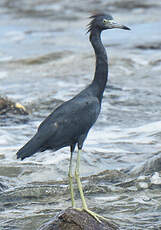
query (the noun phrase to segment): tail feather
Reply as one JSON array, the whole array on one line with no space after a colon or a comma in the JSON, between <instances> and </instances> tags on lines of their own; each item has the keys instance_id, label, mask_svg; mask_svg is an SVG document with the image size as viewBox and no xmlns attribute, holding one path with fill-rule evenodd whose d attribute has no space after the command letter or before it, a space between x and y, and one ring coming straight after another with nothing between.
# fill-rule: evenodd
<instances>
[{"instance_id":1,"label":"tail feather","mask_svg":"<svg viewBox=\"0 0 161 230\"><path fill-rule=\"evenodd\" d=\"M35 136L34 136L20 149L17 153L17 159L20 158L22 159L20 160L22 160L27 157L29 157L38 151L39 151L39 150L43 144L43 141L38 132L37 134L36 132Z\"/></svg>"}]
</instances>

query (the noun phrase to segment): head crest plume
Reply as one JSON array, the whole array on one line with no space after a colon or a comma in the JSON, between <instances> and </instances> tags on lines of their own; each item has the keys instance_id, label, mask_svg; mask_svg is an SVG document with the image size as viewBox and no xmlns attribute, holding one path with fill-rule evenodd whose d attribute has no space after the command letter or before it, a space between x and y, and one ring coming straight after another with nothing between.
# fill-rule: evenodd
<instances>
[{"instance_id":1,"label":"head crest plume","mask_svg":"<svg viewBox=\"0 0 161 230\"><path fill-rule=\"evenodd\" d=\"M92 19L87 26L87 33L92 31L96 26L96 22L98 21L96 21L98 17L104 17L110 20L114 19L113 18L110 14L101 13L98 13L94 14L88 18Z\"/></svg>"},{"instance_id":2,"label":"head crest plume","mask_svg":"<svg viewBox=\"0 0 161 230\"><path fill-rule=\"evenodd\" d=\"M87 26L87 32L88 34L91 30L92 31L93 28L95 28L96 19L98 16L102 16L105 14L98 13L96 14L94 14L89 17L91 19L92 19Z\"/></svg>"}]
</instances>

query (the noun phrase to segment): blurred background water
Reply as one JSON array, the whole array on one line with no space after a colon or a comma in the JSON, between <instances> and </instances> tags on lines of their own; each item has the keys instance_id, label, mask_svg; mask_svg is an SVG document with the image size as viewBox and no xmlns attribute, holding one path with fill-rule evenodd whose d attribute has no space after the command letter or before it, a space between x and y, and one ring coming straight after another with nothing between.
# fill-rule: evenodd
<instances>
[{"instance_id":1,"label":"blurred background water","mask_svg":"<svg viewBox=\"0 0 161 230\"><path fill-rule=\"evenodd\" d=\"M62 102L72 97L86 86L93 79L95 61L94 54L85 31L85 27L89 21L88 17L93 13L99 11L110 12L117 21L130 27L131 31L111 30L103 33L102 38L108 53L109 61L109 82L105 91L101 114L97 122L90 132L84 146L81 162L81 173L83 185L89 208L114 221L120 225L120 229L161 229L161 127L161 17L161 2L150 0L111 0L107 1L103 0L74 1L64 0L38 0L34 1L30 0L0 0L0 94L22 104L30 111L29 115L24 116L8 114L7 117L0 116L0 229L35 230L43 223L63 209L71 206L67 174L69 159L69 148L65 148L55 152L49 151L38 153L22 162L16 159L16 152L35 132L41 121ZM81 206L79 195L76 189L76 197L77 205Z\"/></svg>"}]
</instances>

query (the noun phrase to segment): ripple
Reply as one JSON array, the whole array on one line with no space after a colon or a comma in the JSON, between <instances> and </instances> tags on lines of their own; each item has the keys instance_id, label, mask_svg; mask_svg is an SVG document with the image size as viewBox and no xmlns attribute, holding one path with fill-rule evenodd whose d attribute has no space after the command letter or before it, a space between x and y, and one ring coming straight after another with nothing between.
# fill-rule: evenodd
<instances>
[{"instance_id":1,"label":"ripple","mask_svg":"<svg viewBox=\"0 0 161 230\"><path fill-rule=\"evenodd\" d=\"M37 229L45 221L63 209L71 205L68 183L69 148L65 148L56 152L49 151L38 153L23 161L17 161L16 152L35 132L41 121L62 102L72 97L79 91L89 84L93 76L94 66L93 52L84 33L84 27L88 21L88 16L97 9L118 13L114 15L119 22L129 25L133 29L128 34L122 31L114 30L103 34L103 41L108 51L109 59L109 85L105 91L101 115L95 126L91 130L85 143L81 158L80 173L86 198L89 208L111 219L120 224L120 229L131 229L135 226L136 230L157 228L161 226L160 213L161 206L160 185L160 147L161 128L160 113L160 88L161 84L160 51L160 1L154 1L108 1L92 1L87 7L87 2L73 2L72 7L69 1L27 1L8 1L2 0L0 4L0 25L1 37L0 46L1 50L0 57L0 63L1 93L29 108L30 113L26 118L17 116L0 117L0 189L1 193L0 200L0 226L5 229ZM74 180L74 188L77 207L81 207L80 196ZM73 175L77 153L75 152L73 162Z\"/></svg>"}]
</instances>

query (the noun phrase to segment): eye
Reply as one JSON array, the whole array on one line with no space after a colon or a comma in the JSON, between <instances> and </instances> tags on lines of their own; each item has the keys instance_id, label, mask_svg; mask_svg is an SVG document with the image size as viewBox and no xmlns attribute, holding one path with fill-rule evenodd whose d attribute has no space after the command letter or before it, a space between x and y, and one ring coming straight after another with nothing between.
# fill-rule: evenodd
<instances>
[{"instance_id":1,"label":"eye","mask_svg":"<svg viewBox=\"0 0 161 230\"><path fill-rule=\"evenodd\" d=\"M109 21L107 19L103 19L103 24L105 24Z\"/></svg>"}]
</instances>

